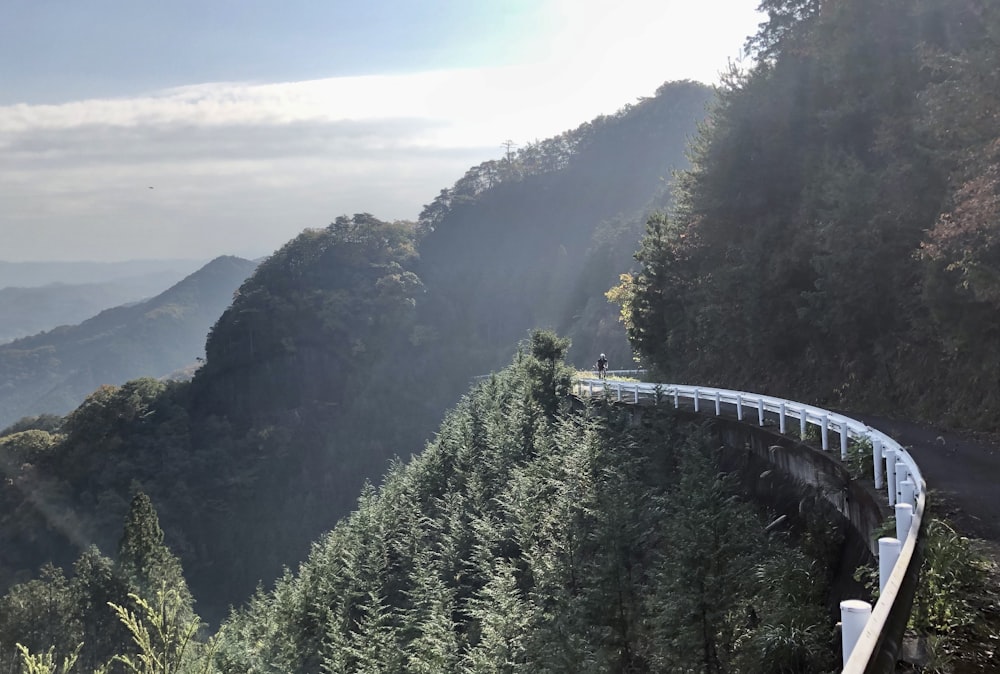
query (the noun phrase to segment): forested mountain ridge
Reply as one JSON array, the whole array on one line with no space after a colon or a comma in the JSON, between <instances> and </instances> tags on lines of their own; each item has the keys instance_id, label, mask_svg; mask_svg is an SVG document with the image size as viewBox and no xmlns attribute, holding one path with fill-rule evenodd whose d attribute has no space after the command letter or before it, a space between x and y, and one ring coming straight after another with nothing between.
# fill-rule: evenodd
<instances>
[{"instance_id":1,"label":"forested mountain ridge","mask_svg":"<svg viewBox=\"0 0 1000 674\"><path fill-rule=\"evenodd\" d=\"M468 360L467 371L485 372L505 364L512 348L532 327L547 327L573 338L570 360L585 368L604 350L616 365L631 365L631 351L613 309L604 301L603 292L634 264L632 258L648 214L669 204L672 172L687 166L686 147L706 113L713 91L698 82L669 82L649 97L560 135L508 153L505 157L474 167L450 189L446 189L422 211L419 273L429 291L421 313L452 335L450 359Z\"/></svg>"},{"instance_id":2,"label":"forested mountain ridge","mask_svg":"<svg viewBox=\"0 0 1000 674\"><path fill-rule=\"evenodd\" d=\"M751 71L732 75L692 152L693 168L678 179L677 206L668 216L653 219L639 254L643 271L624 288L633 345L669 378L764 391L777 395L990 430L1000 430L1000 395L998 221L998 115L1000 96L1000 7L980 0L848 0L831 4L813 0L766 0L771 20L751 43L761 63Z\"/></svg>"},{"instance_id":3,"label":"forested mountain ridge","mask_svg":"<svg viewBox=\"0 0 1000 674\"><path fill-rule=\"evenodd\" d=\"M39 429L21 423L0 441L9 481L0 491L2 518L0 555L8 581L49 559L66 566L90 543L105 551L113 550L115 525L124 516L130 492L138 485L157 503L167 540L183 560L207 618L218 621L231 603L243 600L260 580L275 577L284 565L299 558L319 531L327 530L354 501L364 479L380 475L407 425L383 425L385 432L360 433L372 416L358 418L357 407L369 405L369 415L381 412L378 400L390 401L392 387L365 396L370 375L385 352L376 348L380 340L407 343L406 319L413 312L411 293L420 288L401 266L414 253L412 227L360 217L342 218L325 230L309 230L265 261L240 287L232 306L218 319L208 338L206 362L190 382L160 382L144 379L98 389L58 427Z\"/></svg>"},{"instance_id":4,"label":"forested mountain ridge","mask_svg":"<svg viewBox=\"0 0 1000 674\"><path fill-rule=\"evenodd\" d=\"M366 214L337 218L328 228L305 231L266 260L244 284L207 336L206 361L190 383L158 383L144 380L98 390L60 426L21 424L2 441L9 455L32 457L7 464L14 488L1 489L0 564L8 583L51 559L68 568L83 541L113 550L112 532L125 513L132 488L139 485L157 505L166 539L182 560L203 616L220 621L229 605L243 601L260 581L271 582L285 565L303 559L311 541L350 511L365 480L379 480L392 456L416 453L472 378L502 364L537 320L555 324L570 305L581 315L595 302L574 265L561 267L549 277L560 293L510 294L505 284L492 289L488 281L523 272L525 260L539 260L537 237L564 242L594 275L582 279L599 290L596 301L609 325L617 326L613 308L599 295L616 276L587 255L591 248L627 261L640 235L647 205L654 204L671 169L684 164L684 140L693 133L711 90L699 84L664 85L656 96L557 139L519 150L504 163L527 166L527 156L559 158L560 165L518 169L519 176L471 191L457 185L438 223L388 223ZM616 176L631 189L597 211L591 202L568 219L548 220L595 190L594 179L580 188L563 176L564 172ZM517 299L526 306L503 324L513 338L503 343L468 332L465 311L486 312ZM458 225L477 229L464 256L449 257L444 237L463 235ZM494 255L489 230L495 227L521 251L515 261ZM477 308L454 303L455 284L478 285ZM481 279L462 280L441 267L475 260ZM629 151L607 156L601 148L616 147L616 139L627 139ZM44 510L24 502L28 491L44 496ZM621 352L627 351L622 328L616 327ZM656 142L640 142L650 134L664 143L660 152ZM650 171L628 177L639 164ZM67 529L85 532L68 538Z\"/></svg>"},{"instance_id":5,"label":"forested mountain ridge","mask_svg":"<svg viewBox=\"0 0 1000 674\"><path fill-rule=\"evenodd\" d=\"M536 336L511 369L470 392L410 466L394 465L380 490L361 484L380 475L389 456L415 452L472 375L496 367L534 322L605 334L596 309L610 280L630 267L628 242L648 205L670 210L652 218L637 257L643 268L620 288L632 344L666 376L852 405L893 403L920 416L942 396L966 397L953 411L984 427L996 421L996 174L998 7L978 0L764 0L771 19L751 42L760 63L729 78L694 144L673 205L657 182L681 162L650 154L596 153L576 164L606 131L622 145L656 135L628 124L667 103L672 86L612 118L477 167L425 209L418 223L386 222L362 213L301 234L260 266L210 332L205 365L189 384L140 380L100 389L64 420L27 421L0 438L0 569L8 583L26 579L46 559L68 568L90 544L111 552L137 489L157 504L166 541L182 560L203 615L213 621L306 552L319 531L331 529L300 568L235 612L222 633L216 665L227 672L361 671L670 671L829 671L829 624L816 615L815 579L826 576L822 558L752 537L763 528L712 466L699 442L664 445L676 430L669 416L634 427L606 409L560 416L565 344ZM626 164L642 156L657 166L632 177ZM772 594L793 587L790 616ZM579 364L589 364L594 344L583 337ZM354 515L337 524L361 492ZM681 84L694 100L707 92Z\"/></svg>"},{"instance_id":6,"label":"forested mountain ridge","mask_svg":"<svg viewBox=\"0 0 1000 674\"><path fill-rule=\"evenodd\" d=\"M202 354L204 334L230 302L233 292L254 269L255 263L235 257L220 257L153 298L135 304L108 309L78 325L64 325L34 336L22 338L0 346L0 427L4 427L25 416L44 414L67 414L100 385L121 383L143 376L162 377L193 363Z\"/></svg>"},{"instance_id":7,"label":"forested mountain ridge","mask_svg":"<svg viewBox=\"0 0 1000 674\"><path fill-rule=\"evenodd\" d=\"M103 310L130 303L146 300L158 294L187 275L170 271L162 271L122 279L91 283L52 283L36 287L10 286L0 288L0 316L4 317L0 330L0 344L46 331L62 325L74 325L94 316Z\"/></svg>"},{"instance_id":8,"label":"forested mountain ridge","mask_svg":"<svg viewBox=\"0 0 1000 674\"><path fill-rule=\"evenodd\" d=\"M394 464L380 490L364 489L357 510L317 543L296 574L285 574L273 592L261 593L224 625L217 664L223 672L472 672L829 671L836 659L832 631L824 627L829 531L796 550L769 536L757 512L741 500L713 465L712 451L694 425L682 426L666 408L652 411L637 424L628 411L605 404L571 412L566 396L572 372L561 361L569 342L537 332L525 341L512 366L471 390L445 418L433 442L407 465Z\"/></svg>"}]
</instances>

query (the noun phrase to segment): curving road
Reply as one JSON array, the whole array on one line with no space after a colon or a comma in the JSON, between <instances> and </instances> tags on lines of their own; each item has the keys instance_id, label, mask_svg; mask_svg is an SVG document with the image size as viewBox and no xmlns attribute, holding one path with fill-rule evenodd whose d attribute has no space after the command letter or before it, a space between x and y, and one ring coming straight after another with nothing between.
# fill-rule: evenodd
<instances>
[{"instance_id":1,"label":"curving road","mask_svg":"<svg viewBox=\"0 0 1000 674\"><path fill-rule=\"evenodd\" d=\"M1000 561L1000 439L982 434L942 429L932 425L849 411L831 410L865 423L893 438L907 449L916 461L930 493L931 515L946 518L962 535L987 541L993 550L992 554ZM723 415L735 418L736 412L734 406L723 403L720 408ZM702 400L702 411L710 415L714 410L712 401ZM769 412L764 415L768 423L777 424L776 416ZM681 400L681 406L692 410L691 402ZM751 418L756 418L756 409L744 412ZM624 376L635 376L645 372L635 371Z\"/></svg>"},{"instance_id":2,"label":"curving road","mask_svg":"<svg viewBox=\"0 0 1000 674\"><path fill-rule=\"evenodd\" d=\"M928 487L932 514L946 518L964 535L1000 544L1000 444L991 439L975 437L954 431L944 431L928 425L853 412L844 412L894 438L908 449L917 461Z\"/></svg>"}]
</instances>

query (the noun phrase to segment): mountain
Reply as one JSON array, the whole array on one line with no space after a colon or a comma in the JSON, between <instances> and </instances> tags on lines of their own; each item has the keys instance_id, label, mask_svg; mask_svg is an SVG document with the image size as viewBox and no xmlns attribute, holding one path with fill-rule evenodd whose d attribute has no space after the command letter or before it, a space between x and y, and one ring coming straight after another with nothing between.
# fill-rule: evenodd
<instances>
[{"instance_id":1,"label":"mountain","mask_svg":"<svg viewBox=\"0 0 1000 674\"><path fill-rule=\"evenodd\" d=\"M202 617L217 623L261 582L269 583L307 555L313 541L352 509L365 482L378 480L394 457L418 453L474 376L503 365L537 320L558 325L592 314L615 329L621 353L629 351L614 309L599 293L617 279L619 261L627 270L648 209L666 198L664 181L674 168L686 166L683 149L711 95L709 87L678 82L613 115L475 168L430 204L419 222L384 222L369 214L338 217L326 228L306 230L259 265L208 332L204 363L190 382L136 381L98 388L61 423L21 423L0 440L0 452L18 459L8 462L10 485L0 487L0 579L6 585L48 560L67 566L80 552L81 539L110 552L134 488L141 488L155 503L167 541L181 558ZM545 288L529 293L524 276L530 265L545 265ZM15 342L41 360L47 352L42 344ZM550 265L561 247L577 259ZM92 340L111 340L113 330L94 330ZM503 333L480 317L501 317ZM616 181L605 193L596 188L606 178ZM140 306L128 315L145 315Z\"/></svg>"},{"instance_id":2,"label":"mountain","mask_svg":"<svg viewBox=\"0 0 1000 674\"><path fill-rule=\"evenodd\" d=\"M559 418L563 351L575 364L589 364L598 346L617 365L633 347L668 376L851 405L873 402L901 413L996 428L1000 397L1000 199L1000 12L983 0L762 0L769 19L750 43L759 63L728 75L702 124L695 123L711 91L689 83L674 83L618 113L473 168L426 207L417 222L386 222L362 213L304 232L260 264L207 334L205 365L187 382L140 379L97 389L65 418L28 420L0 435L0 577L5 587L26 580L47 560L67 569L92 544L113 551L133 493L141 490L157 508L164 541L181 559L201 615L216 623L242 601L218 644L226 671L496 671L524 665L525 671L827 671L834 663L803 660L802 645L829 648L831 631L812 615L754 635L779 613L766 592L787 589L797 606L824 570L791 552L740 569L751 553L781 542L718 548L764 528L744 514L698 442L674 441L669 424L631 424L610 410ZM518 345L535 325L554 325L576 337L578 353L555 340ZM617 280L630 343L603 292ZM514 364L465 396L470 379L512 360ZM804 535L801 546L830 544L826 531ZM21 602L30 618L59 607ZM761 594L744 602L736 593L762 581ZM948 542L950 571L966 554ZM15 595L44 597L45 580ZM406 468L393 456L419 453ZM664 183L674 168L674 199Z\"/></svg>"},{"instance_id":3,"label":"mountain","mask_svg":"<svg viewBox=\"0 0 1000 674\"><path fill-rule=\"evenodd\" d=\"M54 282L35 287L12 286L0 288L0 314L3 318L0 328L0 344L65 325L75 325L106 309L151 298L178 282L190 272L166 270L96 283L78 283Z\"/></svg>"},{"instance_id":4,"label":"mountain","mask_svg":"<svg viewBox=\"0 0 1000 674\"><path fill-rule=\"evenodd\" d=\"M108 309L77 325L65 325L34 336L20 339L0 346L0 428L26 416L46 413L62 415L70 411L101 385L122 383L143 376L161 377L187 366L203 355L203 341L211 325L228 305L236 288L254 269L255 263L233 257L220 257L151 299L130 305Z\"/></svg>"},{"instance_id":5,"label":"mountain","mask_svg":"<svg viewBox=\"0 0 1000 674\"><path fill-rule=\"evenodd\" d=\"M712 458L717 446L699 433L700 423L680 424L668 405L648 411L639 423L621 406L599 403L571 414L563 393L572 373L559 360L567 344L548 333L534 333L509 368L474 387L445 417L436 436L419 456L391 468L381 489L365 488L355 511L315 543L307 560L293 573L286 573L271 592L259 592L226 622L217 654L220 671L259 674L274 672L817 672L834 670L840 654L824 625L832 621L823 603L836 559L836 533L823 529L823 544L795 546L766 532L767 520L735 492L736 480L719 474Z\"/></svg>"},{"instance_id":6,"label":"mountain","mask_svg":"<svg viewBox=\"0 0 1000 674\"><path fill-rule=\"evenodd\" d=\"M923 0L915 4L888 0L847 0L840 2L768 0L761 5L772 17L752 44L762 65L731 78L692 152L693 169L680 175L679 209L653 223L639 254L643 264L626 307L633 320L630 334L637 349L669 378L764 391L791 398L992 431L1000 430L1000 349L1000 137L1000 15L995 4L978 0Z\"/></svg>"},{"instance_id":7,"label":"mountain","mask_svg":"<svg viewBox=\"0 0 1000 674\"><path fill-rule=\"evenodd\" d=\"M574 340L568 359L581 367L592 367L600 352L607 352L613 367L631 367L632 353L616 310L603 296L634 263L632 259L650 213L669 206L673 172L688 167L686 149L714 94L710 88L695 82L669 82L654 95L627 106L614 115L603 116L559 136L527 146L503 158L473 168L451 188L445 190L422 212L419 274L429 290L422 314L452 336L448 360L465 361L465 374L477 374L505 364L515 344L536 327L552 328Z\"/></svg>"}]
</instances>

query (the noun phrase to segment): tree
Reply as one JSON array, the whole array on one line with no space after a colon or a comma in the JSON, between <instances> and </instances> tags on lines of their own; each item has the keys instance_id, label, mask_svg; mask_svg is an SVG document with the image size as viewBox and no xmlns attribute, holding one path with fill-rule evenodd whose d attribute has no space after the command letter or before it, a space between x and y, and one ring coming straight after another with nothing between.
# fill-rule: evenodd
<instances>
[{"instance_id":1,"label":"tree","mask_svg":"<svg viewBox=\"0 0 1000 674\"><path fill-rule=\"evenodd\" d=\"M820 13L821 0L762 0L757 11L766 13L769 19L764 23L760 24L758 32L748 39L745 47L746 51L763 60L773 60L780 55L801 47L803 43L801 24L815 18ZM796 43L789 44L794 37L800 38Z\"/></svg>"},{"instance_id":2,"label":"tree","mask_svg":"<svg viewBox=\"0 0 1000 674\"><path fill-rule=\"evenodd\" d=\"M571 343L569 339L558 337L553 331L537 330L532 332L528 345L528 353L525 362L525 367L533 382L532 395L550 417L554 417L562 398L570 392L572 371L563 364L563 359Z\"/></svg>"},{"instance_id":3,"label":"tree","mask_svg":"<svg viewBox=\"0 0 1000 674\"><path fill-rule=\"evenodd\" d=\"M184 578L180 562L170 551L164 543L164 536L155 510L148 496L139 490L133 498L126 518L118 552L117 569L143 599L148 602L158 601L158 595L168 589L175 594L180 603L179 614L187 618L193 617L193 600Z\"/></svg>"},{"instance_id":4,"label":"tree","mask_svg":"<svg viewBox=\"0 0 1000 674\"><path fill-rule=\"evenodd\" d=\"M680 478L664 517L666 524L665 541L655 573L654 591L649 597L652 609L657 616L653 652L654 666L717 674L728 670L734 638L733 621L741 612L746 596L746 585L757 553L752 539L755 523L747 510L735 503L725 477L718 474L704 448L694 441L680 451Z\"/></svg>"},{"instance_id":5,"label":"tree","mask_svg":"<svg viewBox=\"0 0 1000 674\"><path fill-rule=\"evenodd\" d=\"M199 628L199 622L192 618L184 596L174 588L165 588L157 591L155 601L150 603L137 594L129 594L129 600L136 607L135 611L117 604L110 604L121 622L129 631L138 650L135 655L120 654L113 659L124 665L127 671L136 674L177 674L185 671L200 674L208 674L212 669L211 655L214 643L209 645L208 652L201 652L195 637Z\"/></svg>"},{"instance_id":6,"label":"tree","mask_svg":"<svg viewBox=\"0 0 1000 674\"><path fill-rule=\"evenodd\" d=\"M85 671L95 670L109 662L113 656L131 652L132 645L130 635L111 607L112 603L124 603L133 589L111 560L101 554L96 547L92 546L83 552L74 565L70 588L73 599L70 614L73 621L80 626L78 660L80 668Z\"/></svg>"},{"instance_id":7,"label":"tree","mask_svg":"<svg viewBox=\"0 0 1000 674\"><path fill-rule=\"evenodd\" d=\"M73 599L69 584L62 570L49 564L43 567L39 578L14 586L0 601L0 662L12 669L22 656L18 647L22 645L34 653L47 653L56 660L75 657L80 638L79 625L73 619Z\"/></svg>"}]
</instances>

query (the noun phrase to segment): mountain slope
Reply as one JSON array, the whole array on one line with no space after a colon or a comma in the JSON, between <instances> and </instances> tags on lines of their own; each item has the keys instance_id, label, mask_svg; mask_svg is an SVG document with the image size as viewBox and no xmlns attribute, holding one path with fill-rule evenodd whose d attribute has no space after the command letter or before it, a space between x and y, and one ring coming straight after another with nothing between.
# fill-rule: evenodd
<instances>
[{"instance_id":1,"label":"mountain slope","mask_svg":"<svg viewBox=\"0 0 1000 674\"><path fill-rule=\"evenodd\" d=\"M234 290L253 270L255 263L233 257L216 259L154 298L132 305L108 309L76 326L62 326L41 334L0 345L0 428L24 416L46 413L66 414L102 384L116 384L144 376L165 376L194 362L202 353L205 334L230 301Z\"/></svg>"},{"instance_id":2,"label":"mountain slope","mask_svg":"<svg viewBox=\"0 0 1000 674\"><path fill-rule=\"evenodd\" d=\"M97 283L83 283L77 284L53 283L38 287L23 287L15 286L0 288L0 315L4 318L0 327L0 344L65 325L75 325L106 309L151 298L181 280L187 273L164 271Z\"/></svg>"},{"instance_id":3,"label":"mountain slope","mask_svg":"<svg viewBox=\"0 0 1000 674\"><path fill-rule=\"evenodd\" d=\"M574 339L569 359L582 366L591 365L601 351L608 353L614 367L631 363L631 352L614 309L604 300L603 293L618 281L618 275L629 269L648 214L667 205L673 171L687 167L686 148L714 93L710 88L694 82L664 83L654 96L546 141L530 145L502 159L477 166L425 208L420 221L427 234L420 244L420 272L430 295L423 314L451 333L456 347L447 357L468 359L466 374L482 373L505 363L514 345L534 327L550 327Z\"/></svg>"},{"instance_id":4,"label":"mountain slope","mask_svg":"<svg viewBox=\"0 0 1000 674\"><path fill-rule=\"evenodd\" d=\"M729 82L694 151L695 167L681 177L680 208L651 228L640 254L644 265L631 298L635 347L671 378L759 390L789 397L993 430L1000 429L1000 353L995 346L1000 330L1000 178L1000 137L997 132L1000 91L1000 11L995 4L976 0L846 0L835 4L770 0L762 4L773 16L758 37L763 62L758 68Z\"/></svg>"},{"instance_id":5,"label":"mountain slope","mask_svg":"<svg viewBox=\"0 0 1000 674\"><path fill-rule=\"evenodd\" d=\"M571 373L559 361L566 344L545 333L535 333L511 367L473 388L445 418L433 442L409 463L393 465L381 490L364 489L357 510L315 544L307 561L280 580L272 593L261 592L223 627L219 658L222 671L261 674L272 672L502 672L828 671L837 659L826 629L809 627L829 621L823 603L831 560L790 548L769 534L751 506L741 501L712 461L713 446L699 438L698 424L681 425L666 407L648 411L639 424L620 406L600 404L570 412L564 393ZM775 671L777 663L795 663Z\"/></svg>"},{"instance_id":6,"label":"mountain slope","mask_svg":"<svg viewBox=\"0 0 1000 674\"><path fill-rule=\"evenodd\" d=\"M448 408L467 390L471 377L501 365L536 323L582 322L589 333L588 311L617 330L621 353L629 352L613 309L601 294L628 264L648 208L661 200L669 170L684 164L683 141L694 129L712 90L699 84L681 83L662 87L657 96L555 138L524 148L508 161L480 166L428 207L421 223L383 222L368 214L339 217L326 228L306 230L261 264L208 333L205 363L190 382L165 385L148 379L96 390L59 428L27 430L0 439L0 455L33 457L8 462L10 486L0 488L0 569L6 582L50 559L66 564L79 555L80 533L103 550L114 549L110 533L125 514L130 492L137 484L156 504L167 541L183 561L202 616L215 623L253 591L305 557L313 540L351 510L365 482L379 479L391 458L419 452ZM551 267L552 246L579 258ZM615 180L604 193L600 181Z\"/></svg>"}]
</instances>

